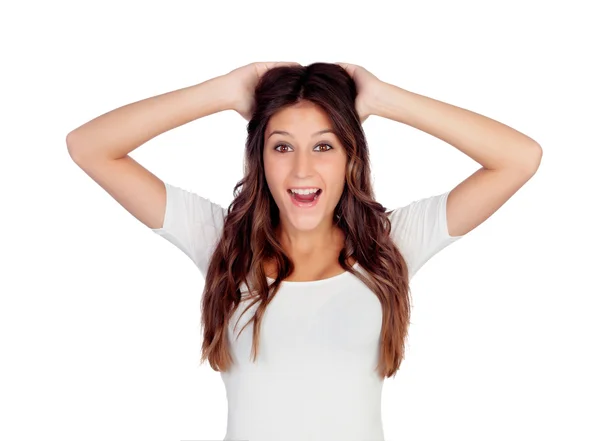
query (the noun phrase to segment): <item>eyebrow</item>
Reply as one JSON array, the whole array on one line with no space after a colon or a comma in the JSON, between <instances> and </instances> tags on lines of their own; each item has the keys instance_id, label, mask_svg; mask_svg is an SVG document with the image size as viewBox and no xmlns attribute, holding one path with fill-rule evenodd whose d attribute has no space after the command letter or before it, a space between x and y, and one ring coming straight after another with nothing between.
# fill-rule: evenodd
<instances>
[{"instance_id":1,"label":"eyebrow","mask_svg":"<svg viewBox=\"0 0 600 441\"><path fill-rule=\"evenodd\" d=\"M293 134L292 136L288 131L276 130L270 133L267 137L267 139L271 136L275 134L287 135L293 138ZM314 133L312 136L314 137L325 133L334 133L334 131L333 130L328 128Z\"/></svg>"}]
</instances>

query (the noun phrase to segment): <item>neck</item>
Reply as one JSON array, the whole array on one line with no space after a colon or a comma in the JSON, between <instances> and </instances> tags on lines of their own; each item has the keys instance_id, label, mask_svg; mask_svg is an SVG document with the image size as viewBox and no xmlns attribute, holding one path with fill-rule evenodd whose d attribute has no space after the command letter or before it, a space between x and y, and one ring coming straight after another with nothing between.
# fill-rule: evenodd
<instances>
[{"instance_id":1,"label":"neck","mask_svg":"<svg viewBox=\"0 0 600 441\"><path fill-rule=\"evenodd\" d=\"M313 256L318 256L325 252L333 250L338 250L343 246L344 235L342 230L331 222L325 223L314 229L309 231L301 231L288 227L286 223L282 221L276 228L275 234L279 242L286 252L293 260L309 258Z\"/></svg>"}]
</instances>

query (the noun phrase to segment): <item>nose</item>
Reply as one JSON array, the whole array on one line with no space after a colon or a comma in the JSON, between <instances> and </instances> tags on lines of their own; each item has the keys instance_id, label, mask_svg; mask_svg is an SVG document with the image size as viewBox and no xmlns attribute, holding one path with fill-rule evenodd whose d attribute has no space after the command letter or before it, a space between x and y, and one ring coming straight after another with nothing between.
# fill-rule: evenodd
<instances>
[{"instance_id":1,"label":"nose","mask_svg":"<svg viewBox=\"0 0 600 441\"><path fill-rule=\"evenodd\" d=\"M295 174L297 178L305 178L310 176L313 168L313 164L311 155L311 151L301 151L294 156L294 164L293 169Z\"/></svg>"}]
</instances>

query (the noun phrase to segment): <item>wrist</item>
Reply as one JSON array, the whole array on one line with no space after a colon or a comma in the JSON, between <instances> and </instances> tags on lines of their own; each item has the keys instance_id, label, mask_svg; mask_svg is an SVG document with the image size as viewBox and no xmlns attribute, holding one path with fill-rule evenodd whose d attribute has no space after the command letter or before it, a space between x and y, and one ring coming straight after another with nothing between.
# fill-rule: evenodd
<instances>
[{"instance_id":1,"label":"wrist","mask_svg":"<svg viewBox=\"0 0 600 441\"><path fill-rule=\"evenodd\" d=\"M222 75L214 78L211 81L214 88L214 97L218 104L218 107L222 110L236 110L237 98L239 94L237 94L231 84L226 75Z\"/></svg>"},{"instance_id":2,"label":"wrist","mask_svg":"<svg viewBox=\"0 0 600 441\"><path fill-rule=\"evenodd\" d=\"M386 106L386 97L390 94L389 84L381 81L381 82L377 84L377 87L374 87L371 95L371 99L368 104L368 111L369 115L373 115L382 117Z\"/></svg>"}]
</instances>

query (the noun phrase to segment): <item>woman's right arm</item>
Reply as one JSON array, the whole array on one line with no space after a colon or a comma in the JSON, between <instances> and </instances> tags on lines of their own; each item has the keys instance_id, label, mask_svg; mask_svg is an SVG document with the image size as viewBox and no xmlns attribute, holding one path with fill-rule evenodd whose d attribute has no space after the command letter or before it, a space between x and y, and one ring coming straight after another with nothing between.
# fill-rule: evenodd
<instances>
[{"instance_id":1,"label":"woman's right arm","mask_svg":"<svg viewBox=\"0 0 600 441\"><path fill-rule=\"evenodd\" d=\"M69 154L75 163L129 212L148 227L155 229L163 226L166 203L166 190L163 181L142 166L128 155L133 150L160 134L202 117L228 109L235 110L234 95L230 79L225 76L219 76L202 83L149 98L123 106L102 115L82 125L69 133L66 139Z\"/></svg>"}]
</instances>

